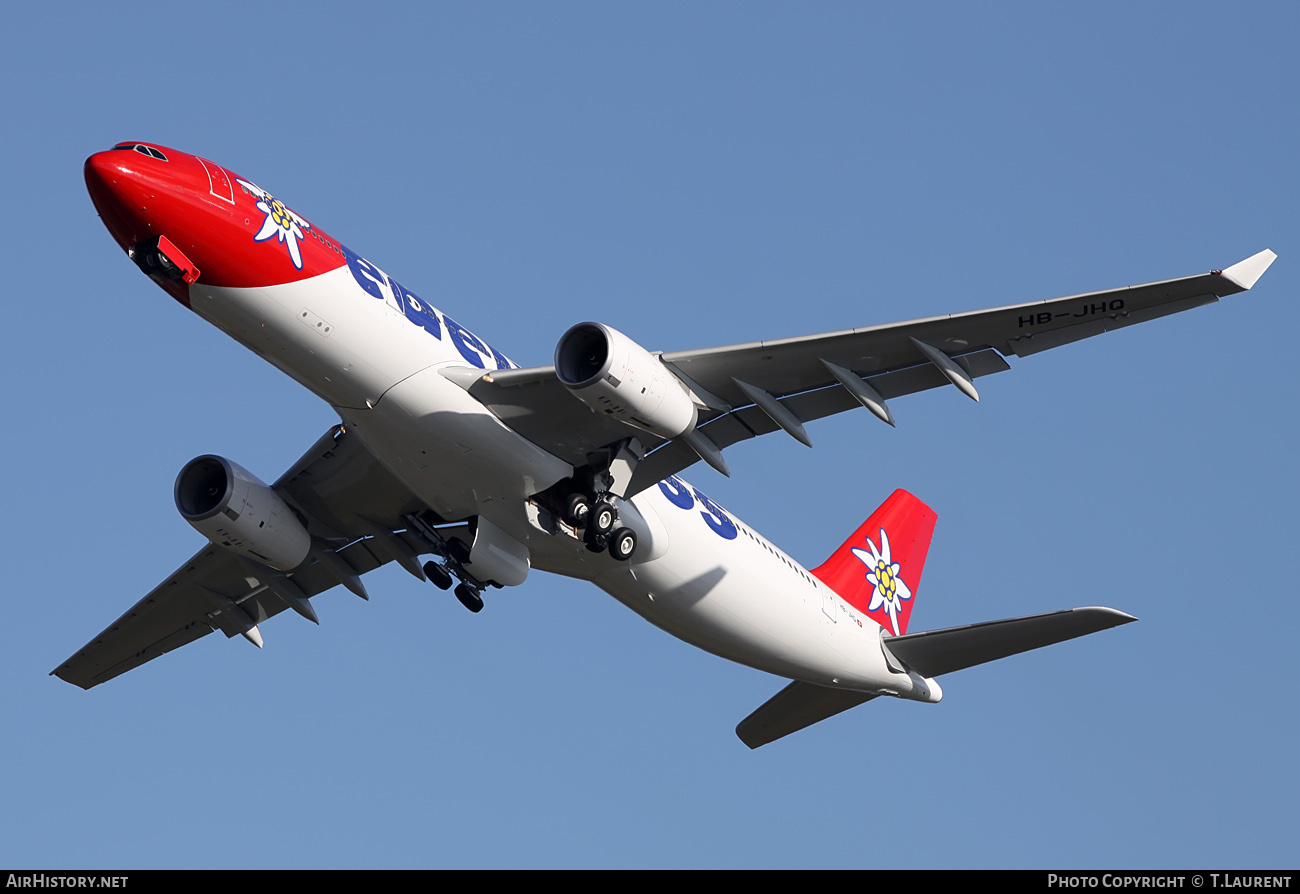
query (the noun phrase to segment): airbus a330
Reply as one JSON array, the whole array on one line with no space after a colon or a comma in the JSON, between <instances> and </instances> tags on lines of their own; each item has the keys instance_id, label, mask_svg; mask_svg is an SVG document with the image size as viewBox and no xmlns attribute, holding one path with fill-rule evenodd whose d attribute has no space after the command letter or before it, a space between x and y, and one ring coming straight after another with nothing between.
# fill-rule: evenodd
<instances>
[{"instance_id":1,"label":"airbus a330","mask_svg":"<svg viewBox=\"0 0 1300 894\"><path fill-rule=\"evenodd\" d=\"M334 408L341 420L270 486L224 456L203 455L183 466L173 487L177 509L209 542L160 585L52 673L86 690L214 631L263 646L262 623L286 609L316 622L313 597L338 585L368 599L362 576L390 561L446 590L476 613L490 588L520 586L534 568L592 582L653 624L701 649L791 681L736 727L742 741L755 748L881 695L937 703L943 674L1136 620L1113 608L1089 607L918 633L907 631L937 515L916 497L898 490L818 568L805 568L678 475L699 460L727 475L724 449L745 439L780 431L810 446L805 422L860 407L892 426L891 401L920 390L951 386L978 401L975 379L1010 368L1004 357L1021 357L1249 290L1276 257L1266 250L1225 269L1143 285L900 323L699 350L653 351L599 321L578 323L559 339L551 366L521 368L497 347L428 302L259 186L212 161L154 144L127 142L91 156L84 167L88 190L105 226L136 266L175 299L298 381Z\"/></svg>"}]
</instances>

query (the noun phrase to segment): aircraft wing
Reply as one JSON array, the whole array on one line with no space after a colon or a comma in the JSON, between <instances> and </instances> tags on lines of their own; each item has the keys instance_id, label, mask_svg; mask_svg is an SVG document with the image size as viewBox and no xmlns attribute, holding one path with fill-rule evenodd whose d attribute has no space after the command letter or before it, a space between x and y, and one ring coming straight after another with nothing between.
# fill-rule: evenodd
<instances>
[{"instance_id":1,"label":"aircraft wing","mask_svg":"<svg viewBox=\"0 0 1300 894\"><path fill-rule=\"evenodd\" d=\"M359 577L393 559L421 577L415 556L429 548L406 530L405 515L425 508L353 438L336 425L272 486L283 498L303 512L315 541L332 546L303 569L287 575L245 561L229 550L209 543L116 621L51 673L86 690L218 629L229 637L242 633L260 646L260 634L254 626L289 607L315 620L308 598L341 583L364 597Z\"/></svg>"},{"instance_id":2,"label":"aircraft wing","mask_svg":"<svg viewBox=\"0 0 1300 894\"><path fill-rule=\"evenodd\" d=\"M978 400L973 379L1008 369L1004 356L1023 357L1129 325L1194 308L1249 289L1277 257L1267 249L1228 268L1182 278L977 311L799 337L704 349L661 353L661 359L706 407L699 412L696 434L707 438L704 452L687 437L666 441L596 413L566 390L551 366L498 371L450 368L442 370L523 436L576 466L586 463L588 454L634 434L649 452L632 477L629 496L697 462L711 445L718 451L739 441L784 428L797 438L805 439L800 423L863 406L893 425L887 400L951 383Z\"/></svg>"}]
</instances>

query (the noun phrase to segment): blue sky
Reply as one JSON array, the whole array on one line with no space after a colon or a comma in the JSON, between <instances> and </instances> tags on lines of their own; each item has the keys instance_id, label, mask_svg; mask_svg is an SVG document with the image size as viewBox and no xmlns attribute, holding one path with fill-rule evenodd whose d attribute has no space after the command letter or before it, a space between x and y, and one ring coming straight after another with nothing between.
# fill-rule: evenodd
<instances>
[{"instance_id":1,"label":"blue sky","mask_svg":"<svg viewBox=\"0 0 1300 894\"><path fill-rule=\"evenodd\" d=\"M62 867L1287 867L1295 864L1296 623L1297 375L1288 333L1296 330L1296 13L1290 4L659 4L318 5L150 13L90 3L7 13L4 245L8 247L7 621L0 636L4 865ZM370 604L339 590L318 598L319 628L286 614L265 625L266 649L214 635L88 693L46 675L201 545L172 507L172 479L193 455L220 452L271 481L336 419L326 405L172 301L135 271L98 222L81 180L83 158L127 138L198 152L259 183L525 365L548 362L556 339L575 321L601 319L654 350L699 347L928 316L1197 273L1272 247L1280 259L1249 295L1026 359L982 383L978 406L950 388L895 402L896 431L863 411L810 425L814 451L778 435L732 448L730 481L698 465L691 480L808 566L820 562L896 487L910 488L940 515L911 627L924 629L1097 603L1130 611L1141 623L947 677L940 706L881 700L751 754L731 730L783 682L699 652L651 627L591 586L538 574L473 617L448 596L387 567L370 577Z\"/></svg>"}]
</instances>

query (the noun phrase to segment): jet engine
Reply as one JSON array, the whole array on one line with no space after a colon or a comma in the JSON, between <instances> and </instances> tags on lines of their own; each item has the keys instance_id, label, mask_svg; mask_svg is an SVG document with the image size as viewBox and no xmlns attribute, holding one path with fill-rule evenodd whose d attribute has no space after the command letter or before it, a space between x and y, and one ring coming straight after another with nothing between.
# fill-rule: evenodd
<instances>
[{"instance_id":1,"label":"jet engine","mask_svg":"<svg viewBox=\"0 0 1300 894\"><path fill-rule=\"evenodd\" d=\"M677 377L656 357L620 332L604 324L588 322L571 327L558 342L555 354L555 366L558 378L578 398L595 410L667 439L675 438L693 430L697 420L697 407Z\"/></svg>"},{"instance_id":2,"label":"jet engine","mask_svg":"<svg viewBox=\"0 0 1300 894\"><path fill-rule=\"evenodd\" d=\"M296 514L269 486L238 465L220 456L206 455L191 460L181 471L176 479L174 494L177 509L190 524L213 543L282 571L290 571L302 563L308 555L312 538Z\"/></svg>"}]
</instances>

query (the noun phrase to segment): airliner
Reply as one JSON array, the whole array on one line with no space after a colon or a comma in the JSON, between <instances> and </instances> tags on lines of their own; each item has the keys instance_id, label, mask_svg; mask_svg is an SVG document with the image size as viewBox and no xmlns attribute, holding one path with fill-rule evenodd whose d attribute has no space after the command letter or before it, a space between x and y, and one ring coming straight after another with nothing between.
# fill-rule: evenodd
<instances>
[{"instance_id":1,"label":"airliner","mask_svg":"<svg viewBox=\"0 0 1300 894\"><path fill-rule=\"evenodd\" d=\"M1160 282L892 324L695 350L653 351L601 321L578 322L557 341L552 365L527 368L255 183L206 158L150 143L126 142L89 156L83 172L94 207L112 236L139 270L173 298L329 402L340 420L270 485L226 456L203 455L182 466L173 486L176 509L207 541L205 547L51 674L87 690L214 631L264 646L262 624L286 609L317 623L315 596L337 586L368 600L364 575L390 561L479 612L494 588L521 586L534 569L590 581L654 625L706 651L789 681L735 728L743 743L754 749L880 696L938 703L938 676L1137 620L1111 607L1086 607L922 632L908 630L937 515L906 490L895 491L821 566L806 568L680 476L698 461L729 475L724 450L740 441L779 431L811 447L807 422L859 407L892 427L891 401L919 391L950 386L978 401L975 379L1009 369L1007 361L1250 290L1276 257L1268 249L1229 267Z\"/></svg>"}]
</instances>

